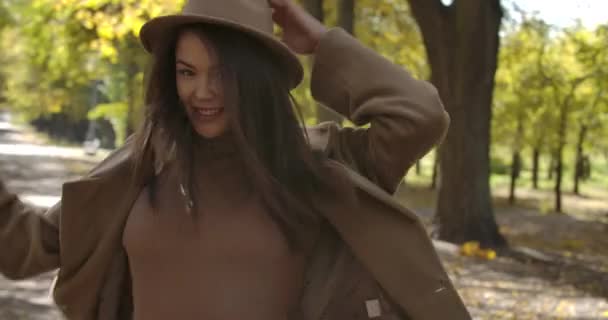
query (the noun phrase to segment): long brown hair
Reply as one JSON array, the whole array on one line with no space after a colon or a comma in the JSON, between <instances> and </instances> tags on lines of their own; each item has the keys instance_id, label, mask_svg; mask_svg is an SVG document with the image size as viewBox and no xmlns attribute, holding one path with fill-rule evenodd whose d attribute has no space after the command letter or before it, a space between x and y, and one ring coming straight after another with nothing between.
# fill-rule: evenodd
<instances>
[{"instance_id":1,"label":"long brown hair","mask_svg":"<svg viewBox=\"0 0 608 320\"><path fill-rule=\"evenodd\" d=\"M323 155L312 151L308 144L300 111L289 91L287 78L281 66L277 64L273 53L261 43L244 33L223 27L208 25L189 25L175 31L153 54L153 62L148 81L145 101L147 108L144 122L136 136L136 146L140 147L136 155L136 165L141 168L146 148L150 145L158 162L165 163L174 159L179 166L189 196L196 185L190 178L194 169L192 145L197 136L189 121L185 110L180 103L175 82L175 49L179 35L187 29L211 41L220 59L226 99L226 106L231 122L231 131L246 168L247 175L255 190L259 191L272 217L281 229L292 247L301 247L308 239L309 228L319 222L319 213L313 208L316 195L331 193L332 189L324 176ZM151 199L155 198L156 176L147 182L150 187ZM192 199L194 208L205 206Z\"/></svg>"}]
</instances>

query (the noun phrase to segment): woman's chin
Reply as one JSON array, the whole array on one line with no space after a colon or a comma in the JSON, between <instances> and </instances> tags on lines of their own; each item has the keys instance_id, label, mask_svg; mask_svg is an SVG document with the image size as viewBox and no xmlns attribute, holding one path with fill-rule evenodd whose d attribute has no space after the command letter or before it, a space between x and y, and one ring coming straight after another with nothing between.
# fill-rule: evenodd
<instances>
[{"instance_id":1,"label":"woman's chin","mask_svg":"<svg viewBox=\"0 0 608 320\"><path fill-rule=\"evenodd\" d=\"M200 137L207 139L211 139L216 138L222 135L226 132L226 128L224 126L223 128L218 126L195 126L195 130Z\"/></svg>"},{"instance_id":2,"label":"woman's chin","mask_svg":"<svg viewBox=\"0 0 608 320\"><path fill-rule=\"evenodd\" d=\"M227 131L228 127L228 122L226 117L222 114L221 116L214 119L202 119L198 117L190 116L190 122L192 126L196 132L199 136L208 139L212 139L218 137L222 135Z\"/></svg>"}]
</instances>

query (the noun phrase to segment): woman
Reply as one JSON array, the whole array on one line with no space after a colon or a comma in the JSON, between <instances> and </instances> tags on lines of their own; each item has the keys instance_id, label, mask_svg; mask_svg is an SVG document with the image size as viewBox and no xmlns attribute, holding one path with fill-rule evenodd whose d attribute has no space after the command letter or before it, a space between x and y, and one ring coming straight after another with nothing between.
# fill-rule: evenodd
<instances>
[{"instance_id":1,"label":"woman","mask_svg":"<svg viewBox=\"0 0 608 320\"><path fill-rule=\"evenodd\" d=\"M432 85L414 79L337 28L329 31L290 0L191 0L181 15L155 18L142 27L141 40L154 59L146 95L146 120L138 133L82 180L64 184L62 202L43 215L34 215L0 185L0 272L15 280L59 268L53 295L67 319L304 319L308 320L377 319L470 319L446 274L417 216L390 199L407 168L443 137L448 119ZM331 122L302 131L288 94L302 79L302 69L293 52L315 56L311 86L314 98L360 125L370 124L369 129L343 129ZM272 36L273 19L283 30L283 43Z\"/></svg>"}]
</instances>

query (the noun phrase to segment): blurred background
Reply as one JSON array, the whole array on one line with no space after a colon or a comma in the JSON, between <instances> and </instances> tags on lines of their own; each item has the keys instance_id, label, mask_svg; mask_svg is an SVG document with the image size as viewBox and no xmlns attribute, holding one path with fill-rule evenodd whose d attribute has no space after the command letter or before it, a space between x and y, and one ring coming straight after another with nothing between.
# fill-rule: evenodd
<instances>
[{"instance_id":1,"label":"blurred background","mask_svg":"<svg viewBox=\"0 0 608 320\"><path fill-rule=\"evenodd\" d=\"M419 161L409 172L395 197L419 214L435 239L437 250L475 319L608 319L608 3L604 0L343 0L301 0L306 9L329 26L340 26L371 48L410 71L416 78L430 80L437 88L453 121L444 144ZM78 178L126 139L141 121L144 79L149 60L137 39L140 26L151 17L178 12L184 1L164 0L1 0L0 5L0 177L29 204L45 209L59 200L62 182ZM48 294L52 273L29 281L9 282L0 277L0 319L59 319ZM293 92L309 125L324 121L348 122L314 103L307 80ZM312 58L303 57L309 80Z\"/></svg>"}]
</instances>

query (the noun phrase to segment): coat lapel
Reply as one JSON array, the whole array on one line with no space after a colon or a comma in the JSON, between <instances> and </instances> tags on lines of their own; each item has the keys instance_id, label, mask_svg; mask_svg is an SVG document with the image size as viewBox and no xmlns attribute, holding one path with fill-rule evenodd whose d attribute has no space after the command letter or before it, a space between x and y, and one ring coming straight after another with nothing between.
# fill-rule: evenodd
<instances>
[{"instance_id":1,"label":"coat lapel","mask_svg":"<svg viewBox=\"0 0 608 320\"><path fill-rule=\"evenodd\" d=\"M145 175L153 170L152 166L142 169L141 173L135 172L131 158L132 143L128 143L115 152L89 173L88 177L77 181L64 184L62 194L60 228L61 258L61 267L58 274L54 294L55 301L68 318L81 319L96 319L100 300L100 293L108 282L108 271L113 260L121 252L123 228L131 208L141 189L141 182Z\"/></svg>"},{"instance_id":2,"label":"coat lapel","mask_svg":"<svg viewBox=\"0 0 608 320\"><path fill-rule=\"evenodd\" d=\"M65 314L70 318L86 318L94 319L99 300L99 293L104 284L110 263L120 246L123 226L129 211L130 204L135 194L135 188L131 187L124 188L118 185L128 186L125 180L128 176L121 178L115 176L111 178L92 178L66 184L63 189L61 220L60 224L61 260L62 265L57 276L57 285L54 291L55 300Z\"/></svg>"}]
</instances>

